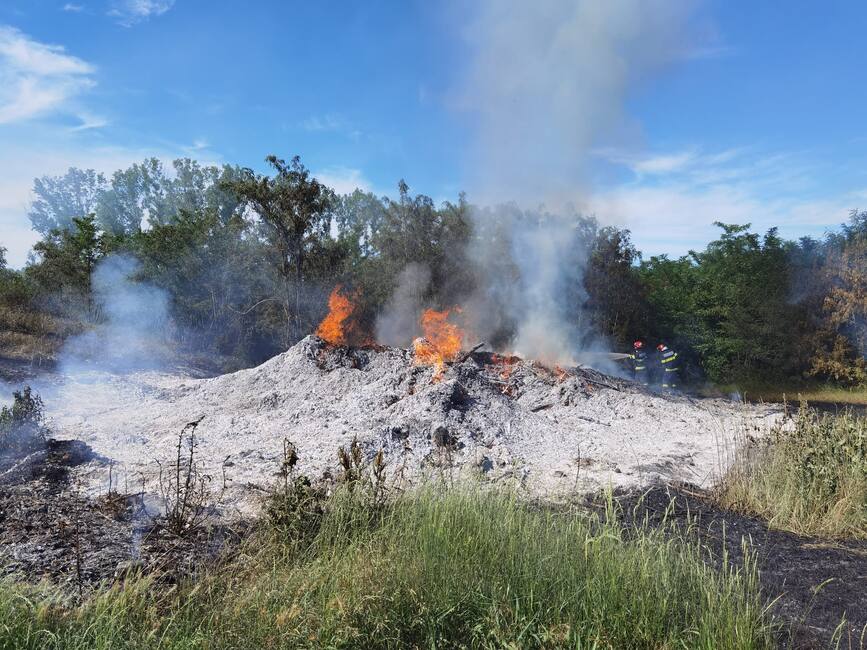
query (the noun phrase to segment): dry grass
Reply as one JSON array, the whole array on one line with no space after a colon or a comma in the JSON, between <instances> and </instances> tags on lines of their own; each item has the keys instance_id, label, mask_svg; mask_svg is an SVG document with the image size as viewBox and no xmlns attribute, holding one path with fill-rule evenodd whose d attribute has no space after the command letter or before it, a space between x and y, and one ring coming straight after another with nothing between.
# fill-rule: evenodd
<instances>
[{"instance_id":1,"label":"dry grass","mask_svg":"<svg viewBox=\"0 0 867 650\"><path fill-rule=\"evenodd\" d=\"M4 358L35 363L55 360L66 338L80 332L82 328L81 324L69 319L60 318L46 313L25 308L0 305L0 349Z\"/></svg>"},{"instance_id":2,"label":"dry grass","mask_svg":"<svg viewBox=\"0 0 867 650\"><path fill-rule=\"evenodd\" d=\"M774 384L753 384L743 386L729 385L708 387L698 392L704 396L715 397L736 394L751 402L763 402L780 403L785 402L830 403L842 405L867 406L867 386L848 388L825 384L812 384L785 386Z\"/></svg>"},{"instance_id":3,"label":"dry grass","mask_svg":"<svg viewBox=\"0 0 867 650\"><path fill-rule=\"evenodd\" d=\"M793 424L778 427L769 439L743 448L719 489L718 499L725 508L762 516L773 526L800 534L847 538L867 538L867 418L847 413L836 416L821 414L802 405Z\"/></svg>"}]
</instances>

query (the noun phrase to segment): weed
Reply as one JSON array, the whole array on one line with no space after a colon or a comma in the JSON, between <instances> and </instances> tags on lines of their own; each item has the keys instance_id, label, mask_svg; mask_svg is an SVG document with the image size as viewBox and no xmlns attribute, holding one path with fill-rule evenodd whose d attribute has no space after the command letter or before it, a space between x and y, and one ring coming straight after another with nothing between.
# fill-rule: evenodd
<instances>
[{"instance_id":1,"label":"weed","mask_svg":"<svg viewBox=\"0 0 867 650\"><path fill-rule=\"evenodd\" d=\"M166 528L177 536L183 536L199 528L207 520L210 511L209 504L213 500L210 488L211 476L204 473L196 459L197 441L194 433L205 416L197 420L187 423L178 436L175 461L166 468L159 464L159 473L158 482L165 509Z\"/></svg>"},{"instance_id":2,"label":"weed","mask_svg":"<svg viewBox=\"0 0 867 650\"><path fill-rule=\"evenodd\" d=\"M276 488L267 498L264 510L269 529L275 533L280 542L298 546L310 542L318 530L323 512L322 503L324 499L324 490L314 488L308 477L294 473L298 458L295 446L287 439L283 441L283 458L279 473L280 479Z\"/></svg>"}]
</instances>

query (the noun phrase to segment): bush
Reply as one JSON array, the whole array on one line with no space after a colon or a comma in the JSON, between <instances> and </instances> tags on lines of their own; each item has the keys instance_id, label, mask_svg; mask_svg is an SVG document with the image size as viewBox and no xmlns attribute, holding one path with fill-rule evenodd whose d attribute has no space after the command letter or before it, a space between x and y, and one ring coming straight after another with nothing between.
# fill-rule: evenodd
<instances>
[{"instance_id":1,"label":"bush","mask_svg":"<svg viewBox=\"0 0 867 650\"><path fill-rule=\"evenodd\" d=\"M719 497L725 507L762 516L773 526L804 534L867 538L867 418L855 416L850 412L838 416L822 415L802 405L792 426L776 428L769 440L747 449L737 459L721 487Z\"/></svg>"},{"instance_id":2,"label":"bush","mask_svg":"<svg viewBox=\"0 0 867 650\"><path fill-rule=\"evenodd\" d=\"M23 453L39 447L45 443L44 410L43 402L38 394L33 393L30 387L26 386L22 391L13 393L13 403L11 407L4 406L0 412L0 452L13 453Z\"/></svg>"}]
</instances>

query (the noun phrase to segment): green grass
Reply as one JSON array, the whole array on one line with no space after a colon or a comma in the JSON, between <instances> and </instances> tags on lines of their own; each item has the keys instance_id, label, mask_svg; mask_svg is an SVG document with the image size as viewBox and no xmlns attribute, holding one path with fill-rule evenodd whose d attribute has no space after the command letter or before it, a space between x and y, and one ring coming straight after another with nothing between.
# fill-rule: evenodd
<instances>
[{"instance_id":1,"label":"green grass","mask_svg":"<svg viewBox=\"0 0 867 650\"><path fill-rule=\"evenodd\" d=\"M143 578L107 591L78 607L55 606L46 594L27 595L17 586L6 585L0 592L0 648L533 648L772 648L774 631L768 626L754 568L716 570L705 564L700 547L663 532L643 529L624 531L620 525L580 513L534 509L506 495L463 490L415 492L380 507L358 492L340 492L326 504L325 513L303 540L281 541L273 530L262 532L237 560L193 583L169 589Z\"/></svg>"},{"instance_id":2,"label":"green grass","mask_svg":"<svg viewBox=\"0 0 867 650\"><path fill-rule=\"evenodd\" d=\"M847 413L840 415L821 414L802 406L793 424L780 426L767 441L746 447L739 455L720 488L719 500L724 507L761 516L772 526L802 534L835 537L867 538L867 418Z\"/></svg>"}]
</instances>

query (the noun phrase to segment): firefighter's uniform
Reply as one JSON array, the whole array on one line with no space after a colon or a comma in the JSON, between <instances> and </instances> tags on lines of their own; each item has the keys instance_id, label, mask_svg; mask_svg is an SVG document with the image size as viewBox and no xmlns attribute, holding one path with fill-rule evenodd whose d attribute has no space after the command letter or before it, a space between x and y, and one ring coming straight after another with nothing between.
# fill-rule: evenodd
<instances>
[{"instance_id":1,"label":"firefighter's uniform","mask_svg":"<svg viewBox=\"0 0 867 650\"><path fill-rule=\"evenodd\" d=\"M666 346L662 345L659 350L659 359L661 374L661 382L662 388L669 389L677 388L679 376L679 365L678 354Z\"/></svg>"},{"instance_id":2,"label":"firefighter's uniform","mask_svg":"<svg viewBox=\"0 0 867 650\"><path fill-rule=\"evenodd\" d=\"M635 349L633 353L629 357L632 368L634 380L642 385L647 386L649 385L648 371L648 354L642 349Z\"/></svg>"}]
</instances>

